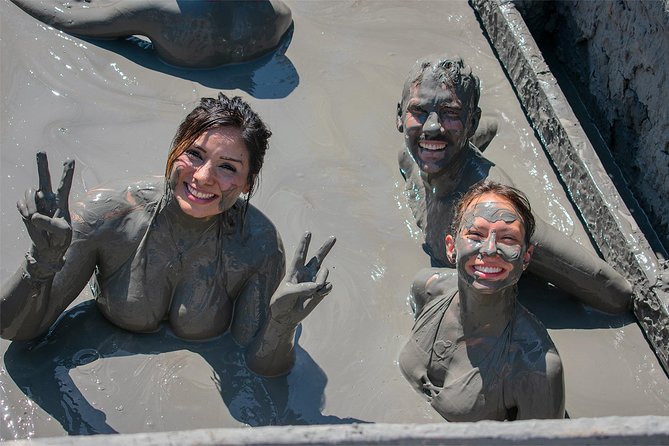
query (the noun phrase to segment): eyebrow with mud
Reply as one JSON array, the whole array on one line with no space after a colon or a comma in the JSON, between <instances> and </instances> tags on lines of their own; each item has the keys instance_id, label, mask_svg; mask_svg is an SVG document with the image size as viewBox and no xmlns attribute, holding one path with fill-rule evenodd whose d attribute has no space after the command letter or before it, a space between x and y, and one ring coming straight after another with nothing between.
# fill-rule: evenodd
<instances>
[{"instance_id":1,"label":"eyebrow with mud","mask_svg":"<svg viewBox=\"0 0 669 446\"><path fill-rule=\"evenodd\" d=\"M244 165L244 163L243 159L239 159L231 157L221 156L217 159L222 160L236 162L242 164L240 165ZM191 148L195 148L205 153L205 154L209 152L203 147L199 145L194 143Z\"/></svg>"},{"instance_id":2,"label":"eyebrow with mud","mask_svg":"<svg viewBox=\"0 0 669 446\"><path fill-rule=\"evenodd\" d=\"M516 213L508 209L500 209L498 205L504 204L500 202L484 202L482 203L478 203L471 209L465 212L462 219L462 227L470 227L474 226L474 220L476 217L480 217L491 223L499 221L503 221L508 224L521 219Z\"/></svg>"},{"instance_id":3,"label":"eyebrow with mud","mask_svg":"<svg viewBox=\"0 0 669 446\"><path fill-rule=\"evenodd\" d=\"M220 158L219 156L219 160L223 160L236 162L241 164L243 165L244 163L242 159L238 159L234 158L221 156Z\"/></svg>"}]
</instances>

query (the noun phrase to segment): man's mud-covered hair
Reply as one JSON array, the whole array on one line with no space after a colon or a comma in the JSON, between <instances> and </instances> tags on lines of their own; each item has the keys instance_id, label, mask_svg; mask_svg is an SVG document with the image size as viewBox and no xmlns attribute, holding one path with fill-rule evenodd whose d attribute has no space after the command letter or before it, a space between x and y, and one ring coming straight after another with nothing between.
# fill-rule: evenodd
<instances>
[{"instance_id":1,"label":"man's mud-covered hair","mask_svg":"<svg viewBox=\"0 0 669 446\"><path fill-rule=\"evenodd\" d=\"M469 102L462 105L469 108L469 110L475 110L478 106L480 95L480 82L477 76L473 74L471 68L463 62L462 58L458 57L450 57L446 55L432 55L418 60L411 68L404 84L400 106L402 111L406 108L406 102L410 96L412 87L421 84L425 75L430 75L440 82L454 88L459 98L469 98Z\"/></svg>"}]
</instances>

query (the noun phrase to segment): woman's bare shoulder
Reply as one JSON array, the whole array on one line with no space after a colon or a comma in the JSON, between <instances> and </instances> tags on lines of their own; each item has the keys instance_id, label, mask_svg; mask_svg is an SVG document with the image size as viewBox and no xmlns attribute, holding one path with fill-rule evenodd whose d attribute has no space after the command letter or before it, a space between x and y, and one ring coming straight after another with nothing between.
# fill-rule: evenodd
<instances>
[{"instance_id":1,"label":"woman's bare shoulder","mask_svg":"<svg viewBox=\"0 0 669 446\"><path fill-rule=\"evenodd\" d=\"M279 233L276 227L269 217L253 205L249 205L244 219L243 226L242 235L244 243L250 249L257 250L267 256L277 255L284 256L284 251L282 241ZM238 200L238 204L242 210L245 203L241 200Z\"/></svg>"},{"instance_id":2,"label":"woman's bare shoulder","mask_svg":"<svg viewBox=\"0 0 669 446\"><path fill-rule=\"evenodd\" d=\"M263 238L268 238L272 239L278 236L278 232L274 224L268 216L252 204L249 204L245 217L245 223L244 221L245 231L248 236L253 236ZM238 202L243 210L244 204L241 199Z\"/></svg>"},{"instance_id":3,"label":"woman's bare shoulder","mask_svg":"<svg viewBox=\"0 0 669 446\"><path fill-rule=\"evenodd\" d=\"M136 212L146 210L158 202L163 192L162 179L157 176L144 179L110 183L98 186L90 190L79 200L75 202L72 208L72 219L78 229L83 231L114 227L115 223Z\"/></svg>"}]
</instances>

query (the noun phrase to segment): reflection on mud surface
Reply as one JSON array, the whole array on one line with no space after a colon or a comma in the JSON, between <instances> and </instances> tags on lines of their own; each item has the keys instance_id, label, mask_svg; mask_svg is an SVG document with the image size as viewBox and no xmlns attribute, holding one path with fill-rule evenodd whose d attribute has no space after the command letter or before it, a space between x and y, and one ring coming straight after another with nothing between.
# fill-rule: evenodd
<instances>
[{"instance_id":1,"label":"reflection on mud surface","mask_svg":"<svg viewBox=\"0 0 669 446\"><path fill-rule=\"evenodd\" d=\"M3 357L7 373L31 400L57 421L69 434L82 435L118 432L112 425L122 419L125 425L142 422L152 429L173 430L176 422L183 429L203 425L203 421L252 426L295 424L335 424L363 421L321 415L323 392L327 382L325 374L304 350L299 349L296 370L288 377L267 379L254 374L245 367L243 352L228 335L203 342L188 342L177 338L164 328L155 333L137 335L114 327L101 316L91 300L71 309L45 338L32 342L11 344ZM198 393L207 393L213 390L220 392L221 404L201 406L196 412L189 408L187 420L174 420L179 404L194 404ZM113 407L115 412L100 410Z\"/></svg>"}]
</instances>

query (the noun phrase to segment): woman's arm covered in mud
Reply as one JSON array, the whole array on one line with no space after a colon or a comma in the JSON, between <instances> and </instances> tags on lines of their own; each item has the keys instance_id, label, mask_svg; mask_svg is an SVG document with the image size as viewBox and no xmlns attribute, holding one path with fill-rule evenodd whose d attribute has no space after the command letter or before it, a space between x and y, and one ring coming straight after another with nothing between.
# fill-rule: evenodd
<instances>
[{"instance_id":1,"label":"woman's arm covered in mud","mask_svg":"<svg viewBox=\"0 0 669 446\"><path fill-rule=\"evenodd\" d=\"M259 250L264 253L270 252L258 270L251 278L246 281L242 292L235 301L234 313L230 331L235 341L243 347L248 347L254 339L258 335L269 315L270 298L278 288L285 275L286 269L285 255L280 238L276 233L276 239L269 242L271 246L266 245L253 251L253 255L257 255Z\"/></svg>"},{"instance_id":2,"label":"woman's arm covered in mud","mask_svg":"<svg viewBox=\"0 0 669 446\"><path fill-rule=\"evenodd\" d=\"M246 363L250 370L264 376L277 376L289 372L295 362L294 341L296 328L332 289L332 285L327 282L328 268L321 269L322 262L336 241L335 237L330 237L321 247L315 256L306 263L306 258L311 237L311 233L305 233L298 247L284 279L272 296L268 316L258 334L249 345L246 355Z\"/></svg>"},{"instance_id":3,"label":"woman's arm covered in mud","mask_svg":"<svg viewBox=\"0 0 669 446\"><path fill-rule=\"evenodd\" d=\"M618 313L629 310L633 291L631 286L627 280L604 261L541 219L536 218L536 227L532 242L535 246L529 271L549 281L559 288L568 292L584 303L596 309L609 313Z\"/></svg>"},{"instance_id":4,"label":"woman's arm covered in mud","mask_svg":"<svg viewBox=\"0 0 669 446\"><path fill-rule=\"evenodd\" d=\"M414 306L414 318L417 319L427 304L431 301L436 298L450 293L457 288L458 281L457 274L454 270L446 268L424 268L418 272L414 278L410 291L411 298Z\"/></svg>"},{"instance_id":5,"label":"woman's arm covered in mud","mask_svg":"<svg viewBox=\"0 0 669 446\"><path fill-rule=\"evenodd\" d=\"M87 282L94 270L95 264L95 251L80 229L81 219L74 213L74 225L71 220L68 201L74 168L74 161L65 161L62 180L56 194L52 192L46 153L37 153L39 189L26 191L25 199L19 201L17 205L32 241L32 246L17 272L4 283L0 292L0 337L13 340L29 340L43 334L72 301L76 298Z\"/></svg>"}]
</instances>

